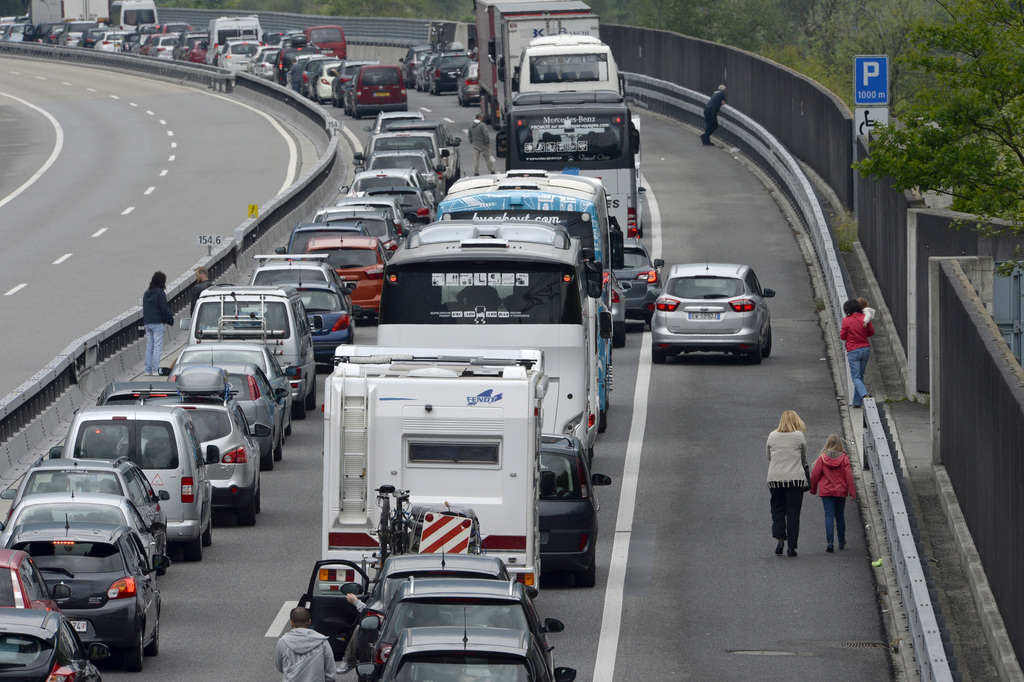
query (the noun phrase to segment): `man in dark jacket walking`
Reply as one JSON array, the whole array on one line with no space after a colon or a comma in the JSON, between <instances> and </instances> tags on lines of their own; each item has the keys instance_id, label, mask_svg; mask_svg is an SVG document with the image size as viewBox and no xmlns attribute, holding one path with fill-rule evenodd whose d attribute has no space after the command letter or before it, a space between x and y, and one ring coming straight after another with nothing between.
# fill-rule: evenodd
<instances>
[{"instance_id":1,"label":"man in dark jacket walking","mask_svg":"<svg viewBox=\"0 0 1024 682\"><path fill-rule=\"evenodd\" d=\"M718 114L721 107L726 100L726 87L724 84L719 86L717 90L710 98L704 110L705 124L706 122L705 131L701 136L702 143L706 146L711 146L710 136L718 129Z\"/></svg>"},{"instance_id":2,"label":"man in dark jacket walking","mask_svg":"<svg viewBox=\"0 0 1024 682\"><path fill-rule=\"evenodd\" d=\"M157 270L152 277L148 289L144 292L143 301L143 322L146 333L145 375L152 376L159 375L161 357L164 334L164 325L170 325L174 323L173 315L168 303L165 292L166 276L163 272Z\"/></svg>"}]
</instances>

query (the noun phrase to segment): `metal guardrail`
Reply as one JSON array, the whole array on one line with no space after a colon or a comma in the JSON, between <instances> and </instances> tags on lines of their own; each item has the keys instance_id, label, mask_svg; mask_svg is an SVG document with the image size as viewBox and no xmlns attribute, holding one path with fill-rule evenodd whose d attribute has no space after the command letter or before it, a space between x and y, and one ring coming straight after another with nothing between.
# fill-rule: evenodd
<instances>
[{"instance_id":1,"label":"metal guardrail","mask_svg":"<svg viewBox=\"0 0 1024 682\"><path fill-rule=\"evenodd\" d=\"M865 429L863 439L883 516L886 536L894 562L902 602L907 614L919 673L923 681L952 682L953 678L936 615L936 602L929 593L927 572L918 552L888 438L875 401L869 398L865 402ZM832 235L810 182L793 156L762 126L732 107L724 106L719 115L720 128L716 136L737 147L775 181L794 207L811 238L829 297L828 306L833 324L839 329L843 316L842 306L848 295ZM638 74L626 73L627 95L649 109L703 128L703 109L709 97L677 85ZM844 361L845 375L852 396L852 383L848 365Z\"/></svg>"},{"instance_id":2,"label":"metal guardrail","mask_svg":"<svg viewBox=\"0 0 1024 682\"><path fill-rule=\"evenodd\" d=\"M201 263L207 266L214 281L241 263L247 265L244 254L265 236L288 229L310 212L309 206L318 206L335 194L347 166L337 152L337 122L323 110L288 89L251 76L202 65L190 65L145 57L28 43L0 42L0 55L51 60L129 72L227 92L287 120L312 139L321 157L315 165L285 191L259 208L259 218L251 218L235 228L235 237ZM61 429L72 411L82 406L81 384L92 375L109 376L111 362L127 373L125 351L138 347L142 314L138 305L69 344L54 360L10 394L0 399L0 482L12 482L30 462L25 459L43 443L63 436ZM191 270L168 283L167 292L172 311L176 314L190 307L195 278Z\"/></svg>"}]
</instances>

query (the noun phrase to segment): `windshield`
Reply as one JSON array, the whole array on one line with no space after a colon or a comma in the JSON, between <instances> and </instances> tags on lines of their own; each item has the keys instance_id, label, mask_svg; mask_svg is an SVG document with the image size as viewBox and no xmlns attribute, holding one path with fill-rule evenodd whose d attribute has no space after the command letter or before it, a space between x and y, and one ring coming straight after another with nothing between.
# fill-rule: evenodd
<instances>
[{"instance_id":1,"label":"windshield","mask_svg":"<svg viewBox=\"0 0 1024 682\"><path fill-rule=\"evenodd\" d=\"M258 50L258 45L251 43L239 43L230 45L230 51L232 55L250 56L254 55Z\"/></svg>"},{"instance_id":2,"label":"windshield","mask_svg":"<svg viewBox=\"0 0 1024 682\"><path fill-rule=\"evenodd\" d=\"M253 285L265 286L283 283L316 282L328 282L326 273L318 268L283 268L258 271L254 276Z\"/></svg>"},{"instance_id":3,"label":"windshield","mask_svg":"<svg viewBox=\"0 0 1024 682\"><path fill-rule=\"evenodd\" d=\"M696 276L698 277L678 277L670 280L666 291L669 295L686 299L719 299L730 298L742 294L744 290L742 280L730 278Z\"/></svg>"},{"instance_id":4,"label":"windshield","mask_svg":"<svg viewBox=\"0 0 1024 682\"><path fill-rule=\"evenodd\" d=\"M495 261L454 261L406 264L389 267L382 294L380 312L382 324L582 324L582 306L580 288L574 268L566 265L531 262Z\"/></svg>"},{"instance_id":5,"label":"windshield","mask_svg":"<svg viewBox=\"0 0 1024 682\"><path fill-rule=\"evenodd\" d=\"M308 313L321 312L334 312L342 310L341 298L334 292L314 290L300 290L299 295ZM331 263L332 267L339 267ZM331 256L335 255L332 251Z\"/></svg>"},{"instance_id":6,"label":"windshield","mask_svg":"<svg viewBox=\"0 0 1024 682\"><path fill-rule=\"evenodd\" d=\"M364 192L368 189L374 187L386 187L407 185L403 178L389 175L379 175L381 176L364 177L356 180L352 187L352 191L357 192Z\"/></svg>"},{"instance_id":7,"label":"windshield","mask_svg":"<svg viewBox=\"0 0 1024 682\"><path fill-rule=\"evenodd\" d=\"M432 137L425 135L401 135L394 137L378 137L373 143L373 151L400 151L412 149L419 149L427 152L429 158L435 158L436 154Z\"/></svg>"},{"instance_id":8,"label":"windshield","mask_svg":"<svg viewBox=\"0 0 1024 682\"><path fill-rule=\"evenodd\" d=\"M33 523L56 523L73 522L100 523L118 525L124 525L126 521L120 510L116 507L106 505L60 502L60 503L36 505L27 507L21 507L22 513L15 515L11 522L18 525Z\"/></svg>"},{"instance_id":9,"label":"windshield","mask_svg":"<svg viewBox=\"0 0 1024 682\"><path fill-rule=\"evenodd\" d=\"M429 172L426 156L418 155L410 155L384 155L380 156L376 155L370 160L369 170L386 169L401 169L405 168L412 169L424 174Z\"/></svg>"},{"instance_id":10,"label":"windshield","mask_svg":"<svg viewBox=\"0 0 1024 682\"><path fill-rule=\"evenodd\" d=\"M649 263L647 256L642 250L625 248L623 254L623 269L641 268L646 267L650 264Z\"/></svg>"},{"instance_id":11,"label":"windshield","mask_svg":"<svg viewBox=\"0 0 1024 682\"><path fill-rule=\"evenodd\" d=\"M388 233L387 222L378 213L378 217L369 217L365 216L360 218L344 217L326 218L323 223L330 225L351 226L362 225L363 231L367 236L386 237ZM336 232L334 236L338 236Z\"/></svg>"},{"instance_id":12,"label":"windshield","mask_svg":"<svg viewBox=\"0 0 1024 682\"><path fill-rule=\"evenodd\" d=\"M189 412L200 440L204 442L215 440L228 436L231 432L230 419L226 411L205 409L201 410L189 410Z\"/></svg>"},{"instance_id":13,"label":"windshield","mask_svg":"<svg viewBox=\"0 0 1024 682\"><path fill-rule=\"evenodd\" d=\"M624 116L616 114L572 114L555 116L538 114L529 116L516 116L512 143L516 145L516 152L520 159L529 162L570 162L605 161L622 157L627 139Z\"/></svg>"},{"instance_id":14,"label":"windshield","mask_svg":"<svg viewBox=\"0 0 1024 682\"><path fill-rule=\"evenodd\" d=\"M309 42L315 43L336 42L342 42L343 40L341 29L336 27L326 27L311 30L309 36Z\"/></svg>"},{"instance_id":15,"label":"windshield","mask_svg":"<svg viewBox=\"0 0 1024 682\"><path fill-rule=\"evenodd\" d=\"M609 81L607 54L585 54L569 54L543 55L531 57L529 61L530 75L530 82L582 82Z\"/></svg>"},{"instance_id":16,"label":"windshield","mask_svg":"<svg viewBox=\"0 0 1024 682\"><path fill-rule=\"evenodd\" d=\"M24 634L13 632L0 633L0 669L16 669L20 668L31 669L43 664L48 660L55 643ZM11 603L6 605L13 606L13 592L11 598Z\"/></svg>"},{"instance_id":17,"label":"windshield","mask_svg":"<svg viewBox=\"0 0 1024 682\"><path fill-rule=\"evenodd\" d=\"M169 422L144 420L115 419L107 421L92 421L82 422L76 435L74 457L86 459L117 459L121 457L128 457L143 469L176 469L178 465L178 456L173 428Z\"/></svg>"},{"instance_id":18,"label":"windshield","mask_svg":"<svg viewBox=\"0 0 1024 682\"><path fill-rule=\"evenodd\" d=\"M437 63L437 68L444 70L460 70L469 60L469 56L451 56L440 58Z\"/></svg>"}]
</instances>

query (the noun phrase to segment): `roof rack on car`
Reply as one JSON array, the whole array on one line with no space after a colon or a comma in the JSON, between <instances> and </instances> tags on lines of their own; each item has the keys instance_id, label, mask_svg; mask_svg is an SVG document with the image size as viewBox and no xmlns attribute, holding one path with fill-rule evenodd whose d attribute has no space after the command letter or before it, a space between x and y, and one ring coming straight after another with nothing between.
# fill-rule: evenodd
<instances>
[{"instance_id":1,"label":"roof rack on car","mask_svg":"<svg viewBox=\"0 0 1024 682\"><path fill-rule=\"evenodd\" d=\"M306 254L263 254L253 256L254 259L259 261L261 265L269 261L278 261L282 262L299 261L305 260L310 261L322 261L327 259L326 255Z\"/></svg>"}]
</instances>

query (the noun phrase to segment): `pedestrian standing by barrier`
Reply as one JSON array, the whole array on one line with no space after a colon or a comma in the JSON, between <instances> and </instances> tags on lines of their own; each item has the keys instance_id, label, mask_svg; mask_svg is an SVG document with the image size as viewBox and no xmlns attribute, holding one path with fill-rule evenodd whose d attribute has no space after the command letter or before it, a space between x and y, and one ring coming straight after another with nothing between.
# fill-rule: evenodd
<instances>
[{"instance_id":1,"label":"pedestrian standing by barrier","mask_svg":"<svg viewBox=\"0 0 1024 682\"><path fill-rule=\"evenodd\" d=\"M165 294L166 276L163 272L158 271L153 274L148 288L143 294L143 322L146 334L145 375L154 376L159 374L164 334L164 325L173 325L174 319Z\"/></svg>"},{"instance_id":2,"label":"pedestrian standing by barrier","mask_svg":"<svg viewBox=\"0 0 1024 682\"><path fill-rule=\"evenodd\" d=\"M702 143L706 146L711 145L710 137L718 129L718 116L721 106L726 102L726 87L724 84L719 86L717 90L710 98L704 110L705 124L706 122L705 132L701 136Z\"/></svg>"},{"instance_id":3,"label":"pedestrian standing by barrier","mask_svg":"<svg viewBox=\"0 0 1024 682\"><path fill-rule=\"evenodd\" d=\"M327 637L311 629L311 618L309 610L303 607L296 607L291 610L289 618L291 627L277 642L275 657L276 669L283 674L283 682L334 682L336 678L336 666Z\"/></svg>"},{"instance_id":4,"label":"pedestrian standing by barrier","mask_svg":"<svg viewBox=\"0 0 1024 682\"><path fill-rule=\"evenodd\" d=\"M469 128L469 140L474 151L474 175L479 175L479 162L482 155L489 172L494 175L495 172L490 152L490 139L483 113L478 113L474 121Z\"/></svg>"},{"instance_id":5,"label":"pedestrian standing by barrier","mask_svg":"<svg viewBox=\"0 0 1024 682\"><path fill-rule=\"evenodd\" d=\"M854 386L854 393L851 403L851 407L862 407L863 398L872 397L867 391L863 378L866 367L870 354L870 344L868 339L874 335L874 327L870 321L865 322L865 317L862 311L862 307L857 299L849 299L843 306L845 316L841 325L840 338L845 341L845 346L852 379Z\"/></svg>"},{"instance_id":6,"label":"pedestrian standing by barrier","mask_svg":"<svg viewBox=\"0 0 1024 682\"><path fill-rule=\"evenodd\" d=\"M207 268L203 266L199 266L195 270L196 279L197 283L193 289L191 300L190 313L194 313L195 307L199 297L203 291L209 288L212 284L209 280L209 273Z\"/></svg>"},{"instance_id":7,"label":"pedestrian standing by barrier","mask_svg":"<svg viewBox=\"0 0 1024 682\"><path fill-rule=\"evenodd\" d=\"M304 68L304 62L300 61L296 59L288 71L289 78L293 91L301 93L301 89L303 80Z\"/></svg>"},{"instance_id":8,"label":"pedestrian standing by barrier","mask_svg":"<svg viewBox=\"0 0 1024 682\"><path fill-rule=\"evenodd\" d=\"M800 516L804 493L809 487L806 453L805 424L795 411L786 410L782 415L777 429L769 434L766 446L769 463L767 481L770 493L772 524L772 536L778 541L775 551L776 556L782 554L784 546L788 541L788 556L795 557L798 543Z\"/></svg>"},{"instance_id":9,"label":"pedestrian standing by barrier","mask_svg":"<svg viewBox=\"0 0 1024 682\"><path fill-rule=\"evenodd\" d=\"M829 436L823 449L812 469L810 483L810 494L820 496L823 505L827 545L826 552L833 552L833 524L838 536L839 550L844 549L846 544L845 508L846 497L856 499L855 484L849 457L844 450L841 438L834 434Z\"/></svg>"}]
</instances>

